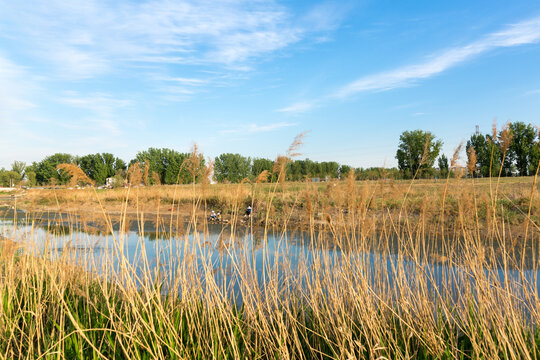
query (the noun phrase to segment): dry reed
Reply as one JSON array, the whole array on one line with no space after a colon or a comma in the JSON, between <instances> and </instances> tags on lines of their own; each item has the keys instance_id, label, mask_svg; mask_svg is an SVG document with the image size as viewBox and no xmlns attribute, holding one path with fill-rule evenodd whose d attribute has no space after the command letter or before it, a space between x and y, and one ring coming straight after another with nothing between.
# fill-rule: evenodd
<instances>
[{"instance_id":1,"label":"dry reed","mask_svg":"<svg viewBox=\"0 0 540 360\"><path fill-rule=\"evenodd\" d=\"M521 183L511 179L498 181L501 198L494 207L489 179L395 182L385 180L357 182L353 178L321 184L276 182L264 184L265 173L258 182L224 185L199 184L122 189L99 192L84 190L55 190L55 205L67 212L70 237L48 232L44 238L39 226L44 192L28 193L25 218L13 235L26 249L0 259L0 359L13 358L254 358L395 359L485 358L534 359L540 357L540 301L538 287L538 199L535 193L536 177ZM209 233L205 207L227 210L231 222L216 236ZM73 244L90 240L79 229L95 225L101 217L106 231L92 247L79 248ZM81 219L81 212L65 210L74 203L87 207L102 203L101 213ZM199 155L195 146L188 165L193 180L200 174ZM522 237L512 225L516 207L524 211L517 225L530 224ZM245 204L250 204L256 209L249 222L242 216ZM170 206L184 204L186 224ZM291 228L292 214L298 214L305 227ZM127 231L135 207L137 235ZM149 218L159 240L148 241ZM469 173L473 173L474 155L468 153ZM126 251L135 235L134 250ZM138 177L136 167L127 172ZM160 218L170 216L168 226ZM282 163L276 169L279 179Z\"/></svg>"}]
</instances>

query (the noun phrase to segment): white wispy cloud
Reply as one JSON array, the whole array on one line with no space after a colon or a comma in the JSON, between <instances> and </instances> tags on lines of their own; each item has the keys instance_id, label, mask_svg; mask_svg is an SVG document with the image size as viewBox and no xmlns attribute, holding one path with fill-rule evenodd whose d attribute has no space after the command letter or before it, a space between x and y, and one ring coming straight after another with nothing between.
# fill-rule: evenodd
<instances>
[{"instance_id":1,"label":"white wispy cloud","mask_svg":"<svg viewBox=\"0 0 540 360\"><path fill-rule=\"evenodd\" d=\"M301 113L309 111L315 106L336 98L346 98L362 92L379 92L416 85L418 81L432 77L475 57L494 49L540 43L540 16L531 19L507 26L503 30L491 33L474 42L465 45L452 48L433 54L423 61L391 70L364 76L348 84L343 86L333 93L325 95L311 101L299 102L283 108L276 111L291 113Z\"/></svg>"},{"instance_id":2,"label":"white wispy cloud","mask_svg":"<svg viewBox=\"0 0 540 360\"><path fill-rule=\"evenodd\" d=\"M306 13L300 20L304 27L324 31L333 30L339 26L348 11L350 11L355 5L353 2L345 0L340 2L332 1L326 1L316 4L310 9ZM320 36L317 40L320 42Z\"/></svg>"},{"instance_id":3,"label":"white wispy cloud","mask_svg":"<svg viewBox=\"0 0 540 360\"><path fill-rule=\"evenodd\" d=\"M30 7L20 2L10 1L0 2L0 22L4 23L4 37L15 37L36 55L46 60L61 70L61 75L76 79L90 78L105 73L126 63L218 64L238 69L248 69L250 61L277 51L299 41L319 27L313 25L319 18L303 21L294 21L294 16L287 8L272 1L264 2L243 0L215 1L183 0L174 1L164 0L131 1L79 0L69 1L53 0L35 0Z\"/></svg>"},{"instance_id":4,"label":"white wispy cloud","mask_svg":"<svg viewBox=\"0 0 540 360\"><path fill-rule=\"evenodd\" d=\"M196 78L191 78L173 77L175 78L170 78L167 80L174 82L175 82L187 85L194 85L194 86L203 84L207 82L207 80Z\"/></svg>"},{"instance_id":5,"label":"white wispy cloud","mask_svg":"<svg viewBox=\"0 0 540 360\"><path fill-rule=\"evenodd\" d=\"M344 98L364 91L383 91L410 86L420 80L432 77L479 55L495 49L536 43L540 42L540 16L532 19L511 25L500 31L489 34L479 40L466 45L452 48L434 54L424 61L392 70L362 77L344 86L330 97Z\"/></svg>"},{"instance_id":6,"label":"white wispy cloud","mask_svg":"<svg viewBox=\"0 0 540 360\"><path fill-rule=\"evenodd\" d=\"M118 110L133 105L133 101L129 99L125 99L114 97L113 95L105 93L94 93L87 95L83 95L76 92L68 92L67 96L59 98L57 101L75 108L83 109L90 113L99 115L99 117L110 117Z\"/></svg>"},{"instance_id":7,"label":"white wispy cloud","mask_svg":"<svg viewBox=\"0 0 540 360\"><path fill-rule=\"evenodd\" d=\"M12 121L15 112L35 107L35 103L29 98L36 88L32 79L32 76L28 74L25 68L20 66L0 55L0 124L5 124Z\"/></svg>"},{"instance_id":8,"label":"white wispy cloud","mask_svg":"<svg viewBox=\"0 0 540 360\"><path fill-rule=\"evenodd\" d=\"M84 95L77 92L67 92L65 96L56 100L60 103L82 110L78 118L67 124L59 124L61 127L67 125L79 130L93 129L96 131L103 131L118 135L122 133L121 126L118 114L120 110L133 106L134 102L130 99L119 98L107 93L93 93L88 95Z\"/></svg>"},{"instance_id":9,"label":"white wispy cloud","mask_svg":"<svg viewBox=\"0 0 540 360\"><path fill-rule=\"evenodd\" d=\"M302 113L306 112L314 108L316 104L315 102L305 101L301 101L303 102L298 102L286 107L276 110L279 112L289 113L293 114Z\"/></svg>"},{"instance_id":10,"label":"white wispy cloud","mask_svg":"<svg viewBox=\"0 0 540 360\"><path fill-rule=\"evenodd\" d=\"M36 83L35 77L28 73L27 69L15 63L10 59L0 54L0 158L0 168L9 166L14 159L15 154L19 160L19 155L21 151L28 147L28 143L32 143L33 139L29 137L25 138L20 137L19 134L24 134L27 122L27 119L37 106L35 101L36 95L39 91L39 87Z\"/></svg>"},{"instance_id":11,"label":"white wispy cloud","mask_svg":"<svg viewBox=\"0 0 540 360\"><path fill-rule=\"evenodd\" d=\"M527 91L523 94L526 96L540 94L540 89L535 89Z\"/></svg>"},{"instance_id":12,"label":"white wispy cloud","mask_svg":"<svg viewBox=\"0 0 540 360\"><path fill-rule=\"evenodd\" d=\"M227 129L219 131L222 134L245 134L262 133L272 131L283 128L290 127L298 125L294 123L281 122L277 122L279 123L261 125L255 124L250 124L242 125L232 129Z\"/></svg>"}]
</instances>

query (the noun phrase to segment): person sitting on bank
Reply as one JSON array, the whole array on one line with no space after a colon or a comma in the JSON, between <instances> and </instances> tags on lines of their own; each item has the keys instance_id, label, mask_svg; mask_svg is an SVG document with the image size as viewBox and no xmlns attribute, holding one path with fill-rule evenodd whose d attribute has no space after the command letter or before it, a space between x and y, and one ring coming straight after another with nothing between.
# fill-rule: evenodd
<instances>
[{"instance_id":1,"label":"person sitting on bank","mask_svg":"<svg viewBox=\"0 0 540 360\"><path fill-rule=\"evenodd\" d=\"M245 215L246 216L251 216L252 210L251 206L249 204L246 210Z\"/></svg>"},{"instance_id":2,"label":"person sitting on bank","mask_svg":"<svg viewBox=\"0 0 540 360\"><path fill-rule=\"evenodd\" d=\"M217 220L217 216L214 210L212 210L211 213L210 217L211 221L215 221Z\"/></svg>"}]
</instances>

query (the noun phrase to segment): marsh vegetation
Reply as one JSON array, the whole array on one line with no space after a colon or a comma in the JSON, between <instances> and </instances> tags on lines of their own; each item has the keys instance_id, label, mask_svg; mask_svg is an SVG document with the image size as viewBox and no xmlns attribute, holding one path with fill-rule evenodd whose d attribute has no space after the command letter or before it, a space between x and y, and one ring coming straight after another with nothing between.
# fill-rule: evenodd
<instances>
[{"instance_id":1,"label":"marsh vegetation","mask_svg":"<svg viewBox=\"0 0 540 360\"><path fill-rule=\"evenodd\" d=\"M2 317L0 317L2 358L396 358L537 358L540 344L539 313L537 197L535 179L500 183L471 179L401 182L360 182L350 181L321 184L282 183L133 188L97 192L93 190L44 190L30 194L13 206L26 209L16 213L17 221L3 222L4 235L15 238L13 243L4 241L1 264ZM228 224L208 225L204 212L220 206L231 220ZM252 218L243 219L246 201L255 205ZM39 227L61 223L72 227L71 231L58 226L45 233ZM302 221L290 222L294 213ZM158 235L148 236L147 228ZM176 216L181 210L188 217Z\"/></svg>"},{"instance_id":2,"label":"marsh vegetation","mask_svg":"<svg viewBox=\"0 0 540 360\"><path fill-rule=\"evenodd\" d=\"M0 265L0 353L2 358L171 358L301 358L341 359L346 358L423 358L427 359L482 358L536 359L540 356L539 247L537 176L525 178L466 178L459 175L440 180L395 180L357 181L352 171L346 179L320 183L284 181L289 156L275 162L271 183L269 174L235 184L195 183L184 185L121 188L116 190L74 189L31 190L3 210L1 228L3 236ZM186 166L192 179L204 178L208 171L196 153ZM211 210L221 211L224 221L212 224L208 217ZM472 171L476 160L470 151L468 159ZM245 215L246 206L254 208L249 217Z\"/></svg>"}]
</instances>

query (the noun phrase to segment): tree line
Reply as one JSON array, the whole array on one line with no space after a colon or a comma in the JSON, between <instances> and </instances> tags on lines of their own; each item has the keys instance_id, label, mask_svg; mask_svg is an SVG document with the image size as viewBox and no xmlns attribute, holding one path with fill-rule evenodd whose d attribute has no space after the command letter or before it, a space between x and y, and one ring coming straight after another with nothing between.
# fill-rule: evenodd
<instances>
[{"instance_id":1,"label":"tree line","mask_svg":"<svg viewBox=\"0 0 540 360\"><path fill-rule=\"evenodd\" d=\"M474 133L466 143L467 167L459 167L455 156L449 157L440 153L443 143L430 132L421 130L404 131L400 136L396 156L398 168L386 168L376 167L354 169L350 166L331 161L318 162L309 159L297 160L281 157L275 161L265 158L253 158L231 153L225 153L213 158L213 167L209 166L202 155L196 152L184 153L171 149L150 148L140 152L128 163L110 153L101 153L79 156L63 153L53 154L29 165L19 161L13 162L10 170L0 169L0 186L12 186L24 182L27 186L60 184L68 184L74 177L67 167L58 167L62 164L70 164L80 170L79 181L102 185L112 178L117 186L126 183L151 185L199 182L209 178L213 169L212 179L221 183L238 183L246 179L253 181L265 173L264 181L277 181L280 165L284 164L284 180L290 181L344 179L354 170L354 179L363 180L386 178L398 179L443 177L450 176L458 169L465 169L470 176L488 177L493 176L526 176L536 174L540 161L540 134L538 128L521 122L507 123L499 132L494 125L491 134Z\"/></svg>"},{"instance_id":2,"label":"tree line","mask_svg":"<svg viewBox=\"0 0 540 360\"><path fill-rule=\"evenodd\" d=\"M72 164L78 167L91 179L97 184L105 184L107 178L118 175L123 177L127 169L126 163L121 159L109 153L105 153L91 154L83 156L75 156L65 153L57 153L46 157L38 162L34 162L29 165L20 161L13 162L11 170L0 169L0 185L5 186L10 186L24 181L26 185L33 186L37 185L64 184L68 183L71 177L68 171L60 169L57 167L62 164Z\"/></svg>"},{"instance_id":3,"label":"tree line","mask_svg":"<svg viewBox=\"0 0 540 360\"><path fill-rule=\"evenodd\" d=\"M48 156L40 161L27 165L23 162L15 161L11 170L0 169L0 186L10 186L18 184L24 181L27 186L46 185L67 185L73 177L68 168L59 168L63 164L71 164L81 170L84 175L78 177L79 181L99 185L105 184L108 179L112 178L114 184L123 184L128 182L149 185L199 182L210 175L205 173L208 169L204 157L200 154L196 154L197 161L193 161L193 153L182 153L172 149L162 148L150 148L136 154L135 158L128 163L110 153L101 153L79 156L63 153L59 153ZM213 162L213 172L212 176L215 181L223 183L237 183L247 178L253 182L263 173L268 174L263 181L277 181L276 161L264 158L252 158L236 154L226 153L216 157ZM302 160L286 161L286 180L293 181L303 180L307 178L334 179L347 175L352 168L335 162L318 162L308 159Z\"/></svg>"},{"instance_id":4,"label":"tree line","mask_svg":"<svg viewBox=\"0 0 540 360\"><path fill-rule=\"evenodd\" d=\"M256 178L265 171L269 174L269 180L277 180L277 162L264 158L256 158L246 157L239 154L226 153L216 157L214 161L214 179L218 182L224 182L237 183L247 178L252 180ZM341 165L336 162L319 162L308 159L302 160L296 160L288 159L285 166L285 180L292 181L298 181L315 178L324 180L340 178L347 175L352 167L345 165Z\"/></svg>"},{"instance_id":5,"label":"tree line","mask_svg":"<svg viewBox=\"0 0 540 360\"><path fill-rule=\"evenodd\" d=\"M463 170L470 176L480 177L501 176L523 176L536 175L540 162L540 132L535 126L521 122L514 122L505 124L500 131L494 125L491 133L487 134L476 133L470 136L465 145L467 166L462 167L457 164L458 151L450 158L440 152L443 143L430 132L421 130L406 131L401 134L396 155L399 170L403 178L415 178L445 177L457 170ZM434 166L437 160L437 168Z\"/></svg>"},{"instance_id":6,"label":"tree line","mask_svg":"<svg viewBox=\"0 0 540 360\"><path fill-rule=\"evenodd\" d=\"M103 185L111 177L115 184L135 183L149 185L199 182L210 174L205 174L206 162L202 154L197 154L197 164L193 166L193 153L182 153L172 149L149 148L136 154L135 158L128 163L110 153L101 153L79 156L63 153L53 154L29 165L19 161L13 162L11 170L0 169L0 186L9 186L24 182L27 186L46 185L67 185L74 176L66 168L58 168L62 164L72 164L85 174L77 178L79 182ZM277 181L280 162L265 158L252 158L238 154L226 153L215 157L211 175L214 181L222 183L238 183L246 179L254 182L262 174L266 174L261 181ZM321 181L346 177L353 168L336 162L319 162L308 159L300 160L285 159L285 181L297 181L317 179ZM358 179L374 179L389 171L379 168L365 169L354 169L355 175Z\"/></svg>"},{"instance_id":7,"label":"tree line","mask_svg":"<svg viewBox=\"0 0 540 360\"><path fill-rule=\"evenodd\" d=\"M44 185L67 185L74 176L69 167L62 168L61 164L70 164L81 170L81 174L78 178L81 183L91 183L99 186L106 184L107 179L113 179L112 184L121 185L133 180L137 185L170 184L193 182L193 161L188 165L187 160L193 155L189 153L182 153L169 149L162 149L151 148L147 150L138 152L135 157L128 163L110 153L101 153L79 156L63 153L57 153L46 157L40 161L27 166L24 162L14 161L11 170L0 169L0 186L10 186L24 181L27 186ZM202 175L199 168L205 165L203 157L199 153L198 157L197 174L194 181L199 181Z\"/></svg>"}]
</instances>

